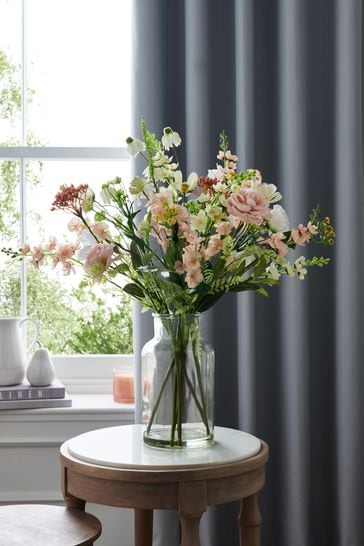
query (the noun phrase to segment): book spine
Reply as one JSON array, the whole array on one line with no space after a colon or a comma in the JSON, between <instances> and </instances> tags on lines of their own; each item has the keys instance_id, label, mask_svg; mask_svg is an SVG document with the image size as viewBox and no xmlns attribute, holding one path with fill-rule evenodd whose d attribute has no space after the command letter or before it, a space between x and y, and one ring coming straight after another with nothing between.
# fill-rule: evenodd
<instances>
[{"instance_id":1,"label":"book spine","mask_svg":"<svg viewBox=\"0 0 364 546\"><path fill-rule=\"evenodd\" d=\"M4 391L0 391L0 404L2 401L25 400L53 399L64 398L65 394L65 388L63 387L50 388L38 387L31 388L19 389L15 389Z\"/></svg>"}]
</instances>

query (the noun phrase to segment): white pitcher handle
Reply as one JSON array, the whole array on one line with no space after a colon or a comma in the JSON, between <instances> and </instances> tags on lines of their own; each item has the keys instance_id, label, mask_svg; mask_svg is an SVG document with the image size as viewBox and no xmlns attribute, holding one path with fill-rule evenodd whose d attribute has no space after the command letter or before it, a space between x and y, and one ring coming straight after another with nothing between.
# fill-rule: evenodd
<instances>
[{"instance_id":1,"label":"white pitcher handle","mask_svg":"<svg viewBox=\"0 0 364 546\"><path fill-rule=\"evenodd\" d=\"M27 321L28 321L32 322L35 328L35 331L33 339L29 347L28 349L27 347L27 352L33 352L35 348L35 346L39 338L40 326L38 322L34 319L29 317L25 317L20 320L19 324L19 328Z\"/></svg>"}]
</instances>

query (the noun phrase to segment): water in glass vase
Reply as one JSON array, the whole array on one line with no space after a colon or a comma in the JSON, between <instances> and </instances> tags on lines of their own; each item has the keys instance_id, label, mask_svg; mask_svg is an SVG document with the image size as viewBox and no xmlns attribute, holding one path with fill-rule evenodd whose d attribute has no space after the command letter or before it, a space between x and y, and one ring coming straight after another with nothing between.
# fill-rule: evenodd
<instances>
[{"instance_id":1,"label":"water in glass vase","mask_svg":"<svg viewBox=\"0 0 364 546\"><path fill-rule=\"evenodd\" d=\"M199 447L213 442L213 400L214 378L214 351L210 344L203 340L200 333L200 314L189 315L154 315L154 324L155 334L153 339L146 343L142 351L142 374L143 422L146 426L144 433L144 443L156 447L174 448Z\"/></svg>"}]
</instances>

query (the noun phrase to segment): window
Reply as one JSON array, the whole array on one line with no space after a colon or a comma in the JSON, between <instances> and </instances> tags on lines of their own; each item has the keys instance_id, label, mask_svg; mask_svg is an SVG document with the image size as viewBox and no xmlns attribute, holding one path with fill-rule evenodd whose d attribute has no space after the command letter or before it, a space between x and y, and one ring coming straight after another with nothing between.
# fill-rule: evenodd
<instances>
[{"instance_id":1,"label":"window","mask_svg":"<svg viewBox=\"0 0 364 546\"><path fill-rule=\"evenodd\" d=\"M130 132L131 60L131 0L0 0L0 221L1 247L18 247L24 243L38 244L54 236L59 240L73 239L66 227L70 218L59 212L50 212L52 200L60 185L87 183L96 191L106 181L117 176L127 180L131 171L127 152L122 146ZM131 353L131 303L127 297L96 286L91 289L79 289L80 273L64 277L60 271L45 268L39 272L24 262L13 261L3 255L0 259L0 315L27 315L38 319L41 324L41 342L54 353Z\"/></svg>"}]
</instances>

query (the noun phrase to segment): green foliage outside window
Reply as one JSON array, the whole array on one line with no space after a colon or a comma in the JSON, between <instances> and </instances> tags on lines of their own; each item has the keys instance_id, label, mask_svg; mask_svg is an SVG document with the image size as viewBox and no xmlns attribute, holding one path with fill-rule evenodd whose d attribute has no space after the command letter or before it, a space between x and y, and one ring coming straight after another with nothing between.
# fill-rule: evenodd
<instances>
[{"instance_id":1,"label":"green foliage outside window","mask_svg":"<svg viewBox=\"0 0 364 546\"><path fill-rule=\"evenodd\" d=\"M123 293L114 294L112 308L91 288L67 288L67 280L63 283L53 278L45 271L38 271L28 266L27 299L28 315L38 320L41 324L41 343L54 354L73 354L77 353L92 354L126 354L132 352L132 317L130 299ZM18 161L0 161L0 247L12 246L18 239L20 214L17 201L19 172ZM12 64L4 52L0 51L0 119L14 121L20 116L21 102L21 95L16 76L19 68ZM20 280L20 265L8 259L0 268L0 315L12 316L20 314L21 287ZM42 162L33 162L27 169L27 183L30 188L41 183ZM40 145L35 137L31 135L28 139L28 145ZM0 144L16 146L20 143L13 141ZM33 91L27 95L32 97Z\"/></svg>"}]
</instances>

